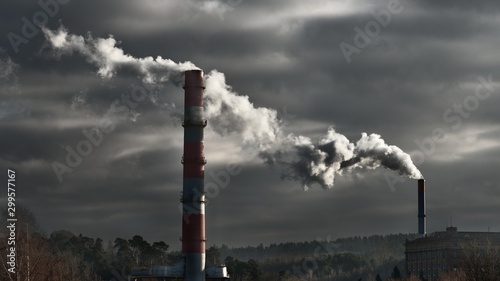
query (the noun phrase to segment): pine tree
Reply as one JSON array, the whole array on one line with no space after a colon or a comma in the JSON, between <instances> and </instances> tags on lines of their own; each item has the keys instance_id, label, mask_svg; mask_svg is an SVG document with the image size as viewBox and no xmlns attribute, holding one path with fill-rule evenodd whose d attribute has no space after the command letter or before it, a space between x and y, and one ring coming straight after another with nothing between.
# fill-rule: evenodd
<instances>
[{"instance_id":1,"label":"pine tree","mask_svg":"<svg viewBox=\"0 0 500 281\"><path fill-rule=\"evenodd\" d=\"M394 280L401 280L402 278L402 276L398 267L396 266L395 266L391 275L391 278Z\"/></svg>"}]
</instances>

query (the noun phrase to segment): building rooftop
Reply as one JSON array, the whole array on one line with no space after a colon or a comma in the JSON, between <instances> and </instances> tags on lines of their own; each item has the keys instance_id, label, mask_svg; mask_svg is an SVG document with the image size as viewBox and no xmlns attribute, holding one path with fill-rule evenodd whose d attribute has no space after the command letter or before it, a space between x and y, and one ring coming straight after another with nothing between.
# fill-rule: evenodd
<instances>
[{"instance_id":1,"label":"building rooftop","mask_svg":"<svg viewBox=\"0 0 500 281\"><path fill-rule=\"evenodd\" d=\"M480 232L458 231L457 227L447 227L445 231L438 231L422 237L406 241L406 246L414 246L421 247L427 245L430 247L459 247L468 246L467 244L473 243L476 246L487 246L500 247L500 232ZM407 250L412 249L407 247Z\"/></svg>"}]
</instances>

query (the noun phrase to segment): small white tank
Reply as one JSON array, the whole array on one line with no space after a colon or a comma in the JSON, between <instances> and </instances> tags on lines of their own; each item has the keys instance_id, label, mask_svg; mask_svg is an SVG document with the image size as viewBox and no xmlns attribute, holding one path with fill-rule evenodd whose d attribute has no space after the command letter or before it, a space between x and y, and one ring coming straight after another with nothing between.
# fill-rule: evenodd
<instances>
[{"instance_id":1,"label":"small white tank","mask_svg":"<svg viewBox=\"0 0 500 281\"><path fill-rule=\"evenodd\" d=\"M214 267L210 267L206 269L206 275L209 277L223 277L227 278L228 276L227 270L226 266L221 265L221 266Z\"/></svg>"}]
</instances>

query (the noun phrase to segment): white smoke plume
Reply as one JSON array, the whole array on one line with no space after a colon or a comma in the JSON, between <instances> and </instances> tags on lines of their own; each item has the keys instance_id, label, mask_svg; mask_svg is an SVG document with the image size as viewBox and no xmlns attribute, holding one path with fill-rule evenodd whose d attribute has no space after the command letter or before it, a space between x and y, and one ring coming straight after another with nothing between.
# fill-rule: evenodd
<instances>
[{"instance_id":1,"label":"white smoke plume","mask_svg":"<svg viewBox=\"0 0 500 281\"><path fill-rule=\"evenodd\" d=\"M396 146L386 144L380 135L363 133L360 140L353 144L343 135L331 128L316 144L308 137L283 134L283 124L279 119L276 110L254 106L247 96L237 95L226 82L224 74L212 69L205 77L205 114L211 128L220 135L237 134L241 136L243 146L252 148L267 164L281 168L283 178L299 181L305 189L315 184L325 188L331 188L334 184L335 176L358 169L372 169L383 167L397 171L402 175L415 179L422 178L422 174L413 163L409 155ZM111 78L122 68L133 69L147 83L159 83L167 81L172 77L180 77L183 71L199 68L190 62L176 63L171 60L158 57L135 58L116 46L118 42L111 36L107 39L77 36L68 33L65 28L55 31L44 29L46 37L55 51L61 54L79 53L98 67L98 74L104 78Z\"/></svg>"},{"instance_id":2,"label":"white smoke plume","mask_svg":"<svg viewBox=\"0 0 500 281\"><path fill-rule=\"evenodd\" d=\"M282 177L294 180L300 181L304 189L308 189L312 184L317 184L324 188L328 189L334 186L335 177L337 174L341 175L344 171L351 172L356 169L373 169L383 167L397 171L402 175L415 179L422 178L422 174L413 163L409 155L395 146L386 144L380 135L362 133L361 139L355 144L351 143L347 138L330 127L326 135L321 138L317 145L308 137L290 135L274 150L261 151L260 156L271 166L277 165L283 167Z\"/></svg>"},{"instance_id":3,"label":"white smoke plume","mask_svg":"<svg viewBox=\"0 0 500 281\"><path fill-rule=\"evenodd\" d=\"M178 75L187 70L198 69L194 64L190 62L176 63L169 59L164 59L160 56L154 58L150 56L143 58L136 58L130 55L124 53L124 51L116 46L118 42L111 36L105 39L101 38L94 39L90 34L85 38L82 36L70 34L63 26L56 31L53 31L44 27L43 31L52 48L61 54L71 54L75 52L79 53L85 57L87 61L97 66L99 75L104 78L110 78L114 76L119 69L125 68L135 70L146 83L156 83L168 81L172 75Z\"/></svg>"},{"instance_id":4,"label":"white smoke plume","mask_svg":"<svg viewBox=\"0 0 500 281\"><path fill-rule=\"evenodd\" d=\"M241 136L244 144L256 148L260 151L269 149L280 140L282 135L281 128L281 123L278 119L276 110L260 107L256 107L249 101L249 97L239 95L231 90L231 87L226 84L224 74L213 69L205 78L205 117L210 120L209 125L216 132L222 135L236 133Z\"/></svg>"}]
</instances>

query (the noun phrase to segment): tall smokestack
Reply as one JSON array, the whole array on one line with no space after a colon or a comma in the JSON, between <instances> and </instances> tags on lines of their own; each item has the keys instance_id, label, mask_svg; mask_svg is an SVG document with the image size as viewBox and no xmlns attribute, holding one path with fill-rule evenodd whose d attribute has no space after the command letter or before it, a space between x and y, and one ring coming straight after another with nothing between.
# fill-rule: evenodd
<instances>
[{"instance_id":1,"label":"tall smokestack","mask_svg":"<svg viewBox=\"0 0 500 281\"><path fill-rule=\"evenodd\" d=\"M425 180L423 179L419 179L418 182L418 234L422 235L422 236L426 235L426 212L425 191Z\"/></svg>"},{"instance_id":2,"label":"tall smokestack","mask_svg":"<svg viewBox=\"0 0 500 281\"><path fill-rule=\"evenodd\" d=\"M206 162L204 157L203 136L203 131L206 124L203 112L203 92L204 88L203 79L203 72L200 70L190 70L185 72L185 117L183 125L184 129L184 152L182 161L183 165L183 192L181 198L183 206L182 235L182 251L185 261L185 281L205 281L205 246L206 242L205 233L205 202L204 179L204 166Z\"/></svg>"}]
</instances>

